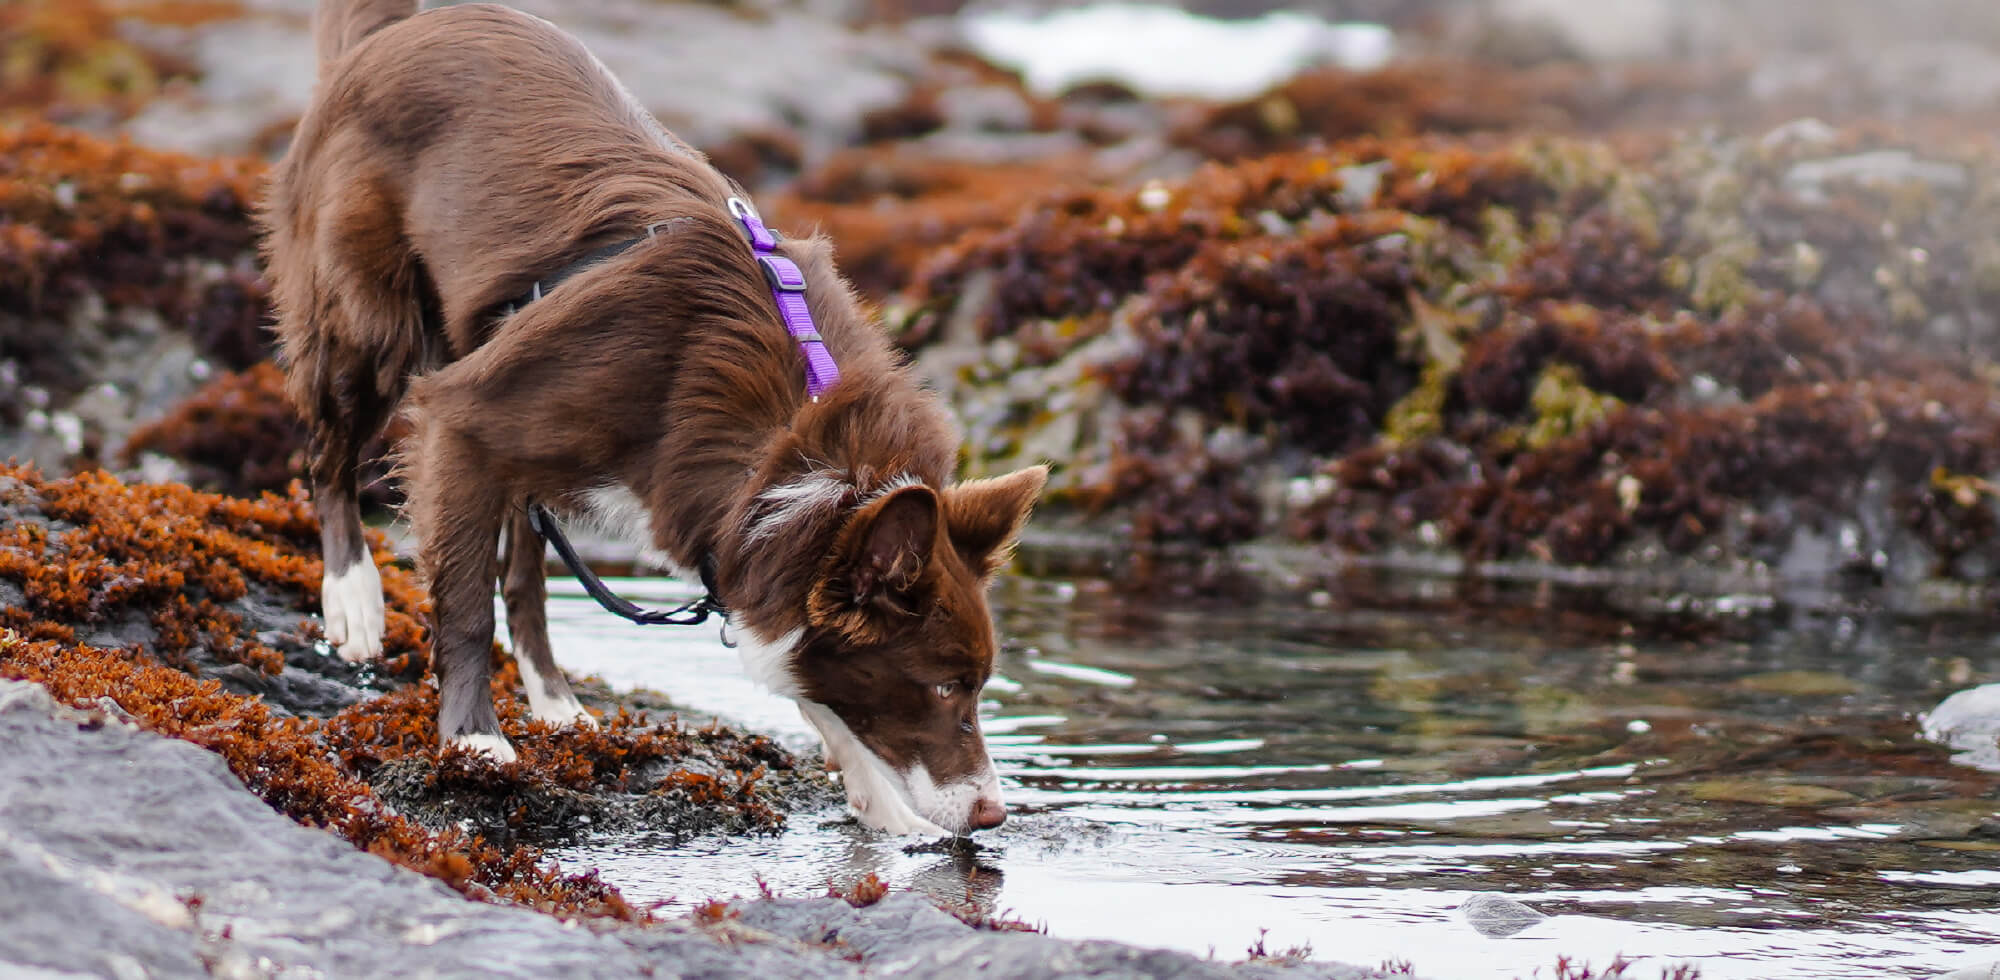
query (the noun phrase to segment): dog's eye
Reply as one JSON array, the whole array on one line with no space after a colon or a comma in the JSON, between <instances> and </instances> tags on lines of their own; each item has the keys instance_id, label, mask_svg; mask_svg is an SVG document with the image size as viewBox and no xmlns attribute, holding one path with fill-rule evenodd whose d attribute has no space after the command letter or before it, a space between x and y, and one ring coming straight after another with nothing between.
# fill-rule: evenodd
<instances>
[{"instance_id":1,"label":"dog's eye","mask_svg":"<svg viewBox=\"0 0 2000 980\"><path fill-rule=\"evenodd\" d=\"M937 685L935 689L940 698L949 699L953 697L957 690L958 686L955 682L946 682Z\"/></svg>"}]
</instances>

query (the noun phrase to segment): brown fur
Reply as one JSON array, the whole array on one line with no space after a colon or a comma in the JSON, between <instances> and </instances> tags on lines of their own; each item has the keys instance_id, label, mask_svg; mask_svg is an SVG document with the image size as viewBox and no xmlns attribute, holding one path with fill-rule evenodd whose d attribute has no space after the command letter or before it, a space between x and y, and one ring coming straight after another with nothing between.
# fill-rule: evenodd
<instances>
[{"instance_id":1,"label":"brown fur","mask_svg":"<svg viewBox=\"0 0 2000 980\"><path fill-rule=\"evenodd\" d=\"M644 112L576 41L542 21L498 6L468 4L424 12L393 0L332 0L320 10L320 88L272 182L263 215L289 394L313 431L312 474L330 574L362 558L353 486L354 455L400 403L411 408L414 432L404 451L409 507L434 600L433 647L443 695L442 735L498 732L485 687L498 536L507 532L506 594L516 642L546 668L538 554L519 510L529 499L574 512L586 491L611 483L631 489L653 514L652 543L686 568L712 557L733 621L769 638L804 630L796 672L858 732L909 729L881 754L915 752L917 730L941 726L929 704L860 717L951 677L968 691L950 711L968 718L995 651L984 592L1043 482L1038 469L1003 480L951 486L959 437L937 397L921 389L836 272L824 239L785 239L780 248L806 272L809 305L843 378L821 401L806 399L801 356L785 331L745 238L724 207L737 188ZM838 507L751 541L763 491L813 473L835 473L851 491ZM506 317L506 300L597 247L664 222L655 236L566 280L544 298ZM985 759L983 747L925 758L938 779ZM877 491L899 477L916 485L884 496Z\"/></svg>"}]
</instances>

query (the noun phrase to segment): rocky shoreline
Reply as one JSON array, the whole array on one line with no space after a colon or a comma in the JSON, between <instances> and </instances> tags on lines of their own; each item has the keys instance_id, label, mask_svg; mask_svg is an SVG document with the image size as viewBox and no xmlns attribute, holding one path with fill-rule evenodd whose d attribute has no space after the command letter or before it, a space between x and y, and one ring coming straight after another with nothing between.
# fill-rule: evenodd
<instances>
[{"instance_id":1,"label":"rocky shoreline","mask_svg":"<svg viewBox=\"0 0 2000 980\"><path fill-rule=\"evenodd\" d=\"M215 754L137 729L114 710L65 707L36 685L0 679L0 786L0 911L0 969L55 975L194 977L362 976L436 974L818 978L871 976L936 977L1118 976L1361 979L1389 974L1328 965L1278 962L1225 965L1178 953L969 926L915 895L750 900L717 904L689 918L629 925L613 919L567 920L512 903L469 902L438 880L393 866L324 832L287 821L249 793Z\"/></svg>"},{"instance_id":2,"label":"rocky shoreline","mask_svg":"<svg viewBox=\"0 0 2000 980\"><path fill-rule=\"evenodd\" d=\"M654 721L636 704L610 700L600 729L564 732L527 720L511 659L501 661L494 681L506 731L521 746L522 761L497 768L460 753L434 754L435 688L426 681L420 619L425 600L408 570L386 563L382 573L390 604L383 665L359 668L331 655L310 616L319 577L315 523L302 500L226 498L160 485L127 485L99 472L53 481L21 467L0 468L0 600L0 675L36 681L69 704L110 705L149 729L193 741L220 754L245 784L280 811L311 825L328 827L362 848L440 877L470 896L503 898L569 914L645 917L593 878L562 875L545 866L535 845L641 824L670 835L770 832L797 806L821 807L833 796L823 775L768 739L709 722Z\"/></svg>"}]
</instances>

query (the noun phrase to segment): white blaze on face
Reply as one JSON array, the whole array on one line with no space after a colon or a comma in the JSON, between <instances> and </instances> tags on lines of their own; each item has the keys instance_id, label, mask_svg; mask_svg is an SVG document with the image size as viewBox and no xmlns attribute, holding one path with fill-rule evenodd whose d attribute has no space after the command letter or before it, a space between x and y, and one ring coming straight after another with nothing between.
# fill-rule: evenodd
<instances>
[{"instance_id":1,"label":"white blaze on face","mask_svg":"<svg viewBox=\"0 0 2000 980\"><path fill-rule=\"evenodd\" d=\"M383 649L382 638L385 626L385 605L379 573L371 558L366 555L338 575L329 571L323 575L322 594L324 634L328 642L334 646L343 660L359 663L380 658Z\"/></svg>"},{"instance_id":2,"label":"white blaze on face","mask_svg":"<svg viewBox=\"0 0 2000 980\"><path fill-rule=\"evenodd\" d=\"M921 764L898 771L860 741L832 710L813 701L797 700L802 716L821 734L829 767L840 770L851 810L864 825L893 834L962 835L970 830L974 805L983 797L1000 801L998 780L989 763L985 772L970 779L940 785L934 782Z\"/></svg>"}]
</instances>

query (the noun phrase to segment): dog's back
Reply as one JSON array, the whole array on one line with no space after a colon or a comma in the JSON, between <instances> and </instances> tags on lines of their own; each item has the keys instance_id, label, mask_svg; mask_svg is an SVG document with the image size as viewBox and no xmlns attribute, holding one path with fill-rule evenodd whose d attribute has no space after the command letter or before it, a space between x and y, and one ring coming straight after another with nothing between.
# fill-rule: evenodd
<instances>
[{"instance_id":1,"label":"dog's back","mask_svg":"<svg viewBox=\"0 0 2000 980\"><path fill-rule=\"evenodd\" d=\"M584 425L532 428L519 413L479 420L488 433L557 470L633 465L632 448L659 444L671 426L661 404L670 387L714 386L746 430L787 422L804 396L789 383L797 356L775 314L767 287L724 203L738 190L699 154L663 129L578 41L541 19L493 4L462 4L399 18L386 0L329 0L319 17L325 61L315 100L273 176L262 214L288 394L313 434L314 484L333 487L323 512L343 509L340 468L403 401L412 381L488 348L502 333L538 335L517 342L605 360L585 390L543 379L515 379L515 397L564 403ZM827 347L860 388L901 392L907 384L875 385L897 362L882 332L864 321L824 242L793 238L780 245L814 284L807 297ZM605 265L630 274L581 277L517 317L505 313L535 282L610 243L667 225L658 242ZM920 425L893 424L878 448L905 458L949 458L957 438L926 398L922 410L885 410L883 419L922 418ZM706 469L741 468L733 442L718 457L680 437L675 448L677 471L697 480ZM675 527L707 527L729 506L717 495L686 495ZM349 557L329 538L329 563ZM429 414L454 411L439 397Z\"/></svg>"},{"instance_id":2,"label":"dog's back","mask_svg":"<svg viewBox=\"0 0 2000 980\"><path fill-rule=\"evenodd\" d=\"M322 6L319 18L320 92L273 181L267 207L278 305L301 310L307 282L316 276L394 284L397 296L424 298L433 308L362 309L346 320L396 324L398 336L353 338L369 348L401 350L401 374L421 366L421 325L427 316L442 333L449 358L477 347L497 308L527 287L535 276L609 236L623 235L675 191L719 203L732 192L728 182L660 127L580 43L540 19L491 4L466 4L415 13L415 4L396 0L335 0ZM289 357L315 342L291 329L302 317L283 320L280 338Z\"/></svg>"}]
</instances>

